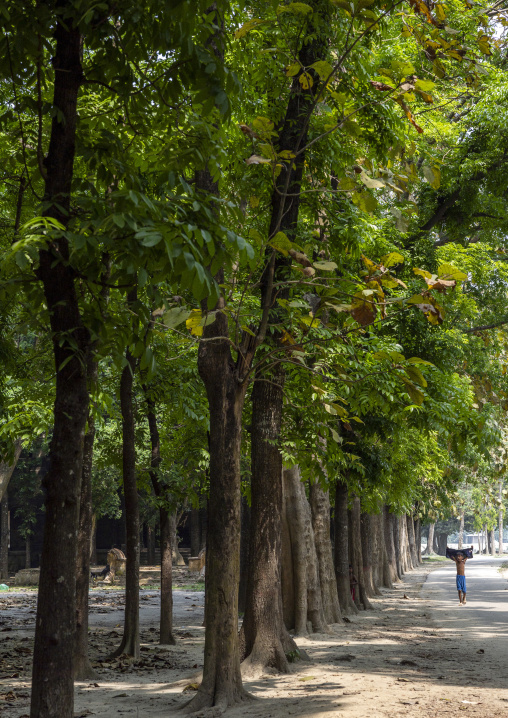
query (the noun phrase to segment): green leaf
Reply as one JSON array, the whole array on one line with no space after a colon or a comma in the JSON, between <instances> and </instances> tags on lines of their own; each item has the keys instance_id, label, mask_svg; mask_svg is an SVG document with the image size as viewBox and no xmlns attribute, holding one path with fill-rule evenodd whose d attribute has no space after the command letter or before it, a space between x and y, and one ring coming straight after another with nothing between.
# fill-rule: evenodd
<instances>
[{"instance_id":1,"label":"green leaf","mask_svg":"<svg viewBox=\"0 0 508 718\"><path fill-rule=\"evenodd\" d=\"M407 359L407 362L414 364L421 364L431 366L435 366L433 363L422 359L418 357L412 357Z\"/></svg>"},{"instance_id":2,"label":"green leaf","mask_svg":"<svg viewBox=\"0 0 508 718\"><path fill-rule=\"evenodd\" d=\"M414 404L421 406L425 398L423 393L408 379L402 376L402 380L405 384L405 388L411 399Z\"/></svg>"},{"instance_id":3,"label":"green leaf","mask_svg":"<svg viewBox=\"0 0 508 718\"><path fill-rule=\"evenodd\" d=\"M389 268L396 265L404 262L404 256L397 252L391 252L387 255L381 256L381 262L385 268Z\"/></svg>"},{"instance_id":4,"label":"green leaf","mask_svg":"<svg viewBox=\"0 0 508 718\"><path fill-rule=\"evenodd\" d=\"M257 18L255 18L250 20L243 25L236 31L234 35L235 39L240 39L244 37L253 29L257 26L264 23L264 21Z\"/></svg>"},{"instance_id":5,"label":"green leaf","mask_svg":"<svg viewBox=\"0 0 508 718\"><path fill-rule=\"evenodd\" d=\"M283 13L300 14L306 15L312 13L313 11L312 7L306 3L300 2L293 2L286 5L279 5L276 11L278 16Z\"/></svg>"},{"instance_id":6,"label":"green leaf","mask_svg":"<svg viewBox=\"0 0 508 718\"><path fill-rule=\"evenodd\" d=\"M433 166L432 168L425 164L422 169L425 178L429 183L433 189L437 189L440 187L441 179L441 173L438 167Z\"/></svg>"},{"instance_id":7,"label":"green leaf","mask_svg":"<svg viewBox=\"0 0 508 718\"><path fill-rule=\"evenodd\" d=\"M309 67L314 69L322 81L326 81L333 73L333 68L331 64L326 61L321 60L314 63Z\"/></svg>"},{"instance_id":8,"label":"green leaf","mask_svg":"<svg viewBox=\"0 0 508 718\"><path fill-rule=\"evenodd\" d=\"M284 232L278 232L269 243L269 247L270 246L280 252L285 256L289 256L289 250L292 249L292 244Z\"/></svg>"},{"instance_id":9,"label":"green leaf","mask_svg":"<svg viewBox=\"0 0 508 718\"><path fill-rule=\"evenodd\" d=\"M363 183L367 188L372 189L376 189L385 188L385 183L370 177L363 171L361 172L360 178Z\"/></svg>"},{"instance_id":10,"label":"green leaf","mask_svg":"<svg viewBox=\"0 0 508 718\"><path fill-rule=\"evenodd\" d=\"M337 269L337 264L335 262L329 261L317 261L313 263L313 265L316 269L324 271L332 271L336 269Z\"/></svg>"},{"instance_id":11,"label":"green leaf","mask_svg":"<svg viewBox=\"0 0 508 718\"><path fill-rule=\"evenodd\" d=\"M453 279L457 281L463 281L467 279L467 275L452 265L447 263L441 264L438 269L438 277L443 278L449 279Z\"/></svg>"},{"instance_id":12,"label":"green leaf","mask_svg":"<svg viewBox=\"0 0 508 718\"><path fill-rule=\"evenodd\" d=\"M170 329L177 327L180 324L184 322L189 318L191 314L191 310L186 309L183 307L174 307L165 312L163 316L163 321L166 327Z\"/></svg>"},{"instance_id":13,"label":"green leaf","mask_svg":"<svg viewBox=\"0 0 508 718\"><path fill-rule=\"evenodd\" d=\"M411 365L406 368L406 372L411 380L417 384L423 387L427 387L427 382L420 369L415 365Z\"/></svg>"},{"instance_id":14,"label":"green leaf","mask_svg":"<svg viewBox=\"0 0 508 718\"><path fill-rule=\"evenodd\" d=\"M355 205L362 211L370 214L374 212L377 208L378 204L375 198L368 192L356 192L352 194L352 200Z\"/></svg>"}]
</instances>

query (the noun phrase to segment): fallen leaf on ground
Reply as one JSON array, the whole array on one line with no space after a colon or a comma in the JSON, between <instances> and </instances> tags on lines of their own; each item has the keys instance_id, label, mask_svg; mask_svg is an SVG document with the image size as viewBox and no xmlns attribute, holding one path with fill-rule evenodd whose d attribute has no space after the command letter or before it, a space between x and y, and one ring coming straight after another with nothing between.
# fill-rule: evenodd
<instances>
[{"instance_id":1,"label":"fallen leaf on ground","mask_svg":"<svg viewBox=\"0 0 508 718\"><path fill-rule=\"evenodd\" d=\"M191 683L184 687L183 692L190 691L197 691L199 688L200 683Z\"/></svg>"},{"instance_id":2,"label":"fallen leaf on ground","mask_svg":"<svg viewBox=\"0 0 508 718\"><path fill-rule=\"evenodd\" d=\"M314 677L316 676L306 676L298 679L300 680L298 681L308 681L316 678Z\"/></svg>"}]
</instances>

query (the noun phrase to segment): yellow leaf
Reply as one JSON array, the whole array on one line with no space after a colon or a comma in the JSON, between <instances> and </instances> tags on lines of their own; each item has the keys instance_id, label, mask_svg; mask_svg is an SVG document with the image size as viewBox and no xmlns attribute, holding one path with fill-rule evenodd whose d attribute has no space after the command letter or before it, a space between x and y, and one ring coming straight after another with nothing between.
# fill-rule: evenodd
<instances>
[{"instance_id":1,"label":"yellow leaf","mask_svg":"<svg viewBox=\"0 0 508 718\"><path fill-rule=\"evenodd\" d=\"M259 197L253 196L251 196L249 200L250 207L254 209L255 208L259 206L260 201Z\"/></svg>"},{"instance_id":2,"label":"yellow leaf","mask_svg":"<svg viewBox=\"0 0 508 718\"><path fill-rule=\"evenodd\" d=\"M443 6L440 3L436 4L435 9L436 15L439 21L442 22L446 19L446 15Z\"/></svg>"},{"instance_id":3,"label":"yellow leaf","mask_svg":"<svg viewBox=\"0 0 508 718\"><path fill-rule=\"evenodd\" d=\"M313 80L309 73L305 72L303 73L302 73L298 79L304 90L309 89L314 85Z\"/></svg>"},{"instance_id":4,"label":"yellow leaf","mask_svg":"<svg viewBox=\"0 0 508 718\"><path fill-rule=\"evenodd\" d=\"M300 70L302 66L298 63L294 63L294 64L289 65L286 70L286 76L291 77L296 76Z\"/></svg>"},{"instance_id":5,"label":"yellow leaf","mask_svg":"<svg viewBox=\"0 0 508 718\"><path fill-rule=\"evenodd\" d=\"M252 29L258 25L262 24L264 21L258 18L254 18L243 25L236 31L234 35L235 39L240 39L246 36Z\"/></svg>"}]
</instances>

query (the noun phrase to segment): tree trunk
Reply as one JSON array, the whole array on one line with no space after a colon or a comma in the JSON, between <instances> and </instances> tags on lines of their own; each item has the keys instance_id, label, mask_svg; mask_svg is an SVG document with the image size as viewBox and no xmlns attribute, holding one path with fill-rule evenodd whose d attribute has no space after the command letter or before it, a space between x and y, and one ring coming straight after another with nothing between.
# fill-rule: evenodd
<instances>
[{"instance_id":1,"label":"tree trunk","mask_svg":"<svg viewBox=\"0 0 508 718\"><path fill-rule=\"evenodd\" d=\"M215 321L204 328L203 337L209 341L201 342L198 351L198 370L206 389L209 407L210 423L209 445L210 451L208 521L205 586L205 645L203 678L196 695L185 709L190 713L213 706L215 713L220 713L245 699L247 695L242 686L238 632L238 600L240 543L241 485L240 463L242 426L241 421L247 383L243 375L245 359L249 368L250 362L245 352L240 352L236 363L232 359L228 337L228 317L220 310L225 306L223 298L218 303ZM208 173L204 173L197 185L202 188L209 182L211 191L217 191Z\"/></svg>"},{"instance_id":2,"label":"tree trunk","mask_svg":"<svg viewBox=\"0 0 508 718\"><path fill-rule=\"evenodd\" d=\"M147 524L147 566L155 566L155 530L151 524Z\"/></svg>"},{"instance_id":3,"label":"tree trunk","mask_svg":"<svg viewBox=\"0 0 508 718\"><path fill-rule=\"evenodd\" d=\"M349 548L348 525L348 490L346 484L338 478L335 486L334 533L334 564L337 589L340 607L343 615L349 615L357 613L358 609L352 599L351 593L349 573Z\"/></svg>"},{"instance_id":4,"label":"tree trunk","mask_svg":"<svg viewBox=\"0 0 508 718\"><path fill-rule=\"evenodd\" d=\"M160 531L161 583L160 635L159 640L161 645L172 645L176 643L173 632L172 561L172 533L171 518L167 506L162 502L159 509ZM158 427L155 402L147 386L143 385L147 406L147 416L149 428L151 446L150 469L150 477L154 492L159 500L165 500L165 489L159 478L159 469L162 458L160 451L160 437Z\"/></svg>"},{"instance_id":5,"label":"tree trunk","mask_svg":"<svg viewBox=\"0 0 508 718\"><path fill-rule=\"evenodd\" d=\"M495 546L495 529L491 528L489 532L490 536L490 552L491 556L495 556L496 551Z\"/></svg>"},{"instance_id":6,"label":"tree trunk","mask_svg":"<svg viewBox=\"0 0 508 718\"><path fill-rule=\"evenodd\" d=\"M461 513L460 518L460 522L458 536L458 549L462 549L463 547L464 522L464 510L462 510Z\"/></svg>"},{"instance_id":7,"label":"tree trunk","mask_svg":"<svg viewBox=\"0 0 508 718\"><path fill-rule=\"evenodd\" d=\"M378 594L375 587L373 572L374 544L374 540L372 526L372 518L369 514L361 513L360 518L360 532L362 555L362 569L366 594L369 597L373 597Z\"/></svg>"},{"instance_id":8,"label":"tree trunk","mask_svg":"<svg viewBox=\"0 0 508 718\"><path fill-rule=\"evenodd\" d=\"M372 541L372 576L373 584L376 595L382 595L380 588L380 586L384 585L383 577L384 561L384 547L382 543L383 538L381 532L381 515L378 513L370 515L370 521Z\"/></svg>"},{"instance_id":9,"label":"tree trunk","mask_svg":"<svg viewBox=\"0 0 508 718\"><path fill-rule=\"evenodd\" d=\"M242 496L241 503L241 537L240 560L239 606L240 615L245 613L247 593L247 587L249 567L249 560L250 520L251 511L245 496Z\"/></svg>"},{"instance_id":10,"label":"tree trunk","mask_svg":"<svg viewBox=\"0 0 508 718\"><path fill-rule=\"evenodd\" d=\"M407 530L409 545L409 552L410 552L412 568L416 568L418 565L418 558L416 545L415 530L413 516L408 514L406 517L407 525Z\"/></svg>"},{"instance_id":11,"label":"tree trunk","mask_svg":"<svg viewBox=\"0 0 508 718\"><path fill-rule=\"evenodd\" d=\"M400 581L397 566L396 552L393 527L393 519L394 517L389 510L388 506L385 505L383 510L384 518L384 529L389 579L390 583L396 583Z\"/></svg>"},{"instance_id":12,"label":"tree trunk","mask_svg":"<svg viewBox=\"0 0 508 718\"><path fill-rule=\"evenodd\" d=\"M197 557L199 553L200 549L200 533L199 512L199 508L191 508L191 554L193 557Z\"/></svg>"},{"instance_id":13,"label":"tree trunk","mask_svg":"<svg viewBox=\"0 0 508 718\"><path fill-rule=\"evenodd\" d=\"M282 383L285 376L278 366L268 382L257 377L252 392L252 422L251 447L252 465L251 488L251 509L248 574L245 614L240 636L242 670L243 674L258 675L268 666L282 672L288 672L288 661L286 654L297 650L297 646L289 635L283 620L281 581L281 559L283 490L282 485L282 457L278 447L282 416Z\"/></svg>"},{"instance_id":14,"label":"tree trunk","mask_svg":"<svg viewBox=\"0 0 508 718\"><path fill-rule=\"evenodd\" d=\"M446 532L436 532L437 534L438 550L438 555L444 556L446 552L447 540L448 536Z\"/></svg>"},{"instance_id":15,"label":"tree trunk","mask_svg":"<svg viewBox=\"0 0 508 718\"><path fill-rule=\"evenodd\" d=\"M328 490L324 491L319 483L314 483L310 485L309 497L312 515L312 522L317 556L324 617L327 624L342 623L340 607L339 603L330 536L330 503Z\"/></svg>"},{"instance_id":16,"label":"tree trunk","mask_svg":"<svg viewBox=\"0 0 508 718\"><path fill-rule=\"evenodd\" d=\"M1 512L1 524L0 547L0 579L9 579L8 563L9 533L9 518L8 495L7 489L4 493L0 506Z\"/></svg>"},{"instance_id":17,"label":"tree trunk","mask_svg":"<svg viewBox=\"0 0 508 718\"><path fill-rule=\"evenodd\" d=\"M178 528L179 518L176 511L171 514L170 519L171 532L172 554L172 558L174 565L179 566L184 566L186 565L182 555L179 550L178 545Z\"/></svg>"},{"instance_id":18,"label":"tree trunk","mask_svg":"<svg viewBox=\"0 0 508 718\"><path fill-rule=\"evenodd\" d=\"M88 420L88 428L84 441L81 485L80 506L76 569L76 629L74 639L74 679L80 681L93 679L97 677L90 663L88 653L88 608L90 565L90 551L92 520L92 474L93 452L95 433L95 422L92 408L89 413ZM98 378L98 363L91 354L88 361L88 370L89 383L96 383Z\"/></svg>"},{"instance_id":19,"label":"tree trunk","mask_svg":"<svg viewBox=\"0 0 508 718\"><path fill-rule=\"evenodd\" d=\"M434 543L435 523L431 523L429 526L427 545L422 555L429 555L429 556L434 554L434 549L433 545Z\"/></svg>"},{"instance_id":20,"label":"tree trunk","mask_svg":"<svg viewBox=\"0 0 508 718\"><path fill-rule=\"evenodd\" d=\"M317 560L310 508L301 479L299 466L283 471L285 529L288 533L282 547L288 552L283 558L283 595L284 617L286 627L290 630L294 628L296 635L306 635L313 632L325 632L327 628L323 610ZM293 615L289 615L286 610L288 606L293 606ZM285 579L284 572L292 576L292 581ZM284 590L291 594L290 598L284 596Z\"/></svg>"},{"instance_id":21,"label":"tree trunk","mask_svg":"<svg viewBox=\"0 0 508 718\"><path fill-rule=\"evenodd\" d=\"M120 645L112 655L116 656L124 654L138 659L140 652L139 619L139 505L136 475L135 429L133 407L133 385L136 362L128 349L126 355L127 363L122 372L120 386L120 399L122 419L122 462L125 505L126 549L126 577L124 631L122 640ZM130 296L128 302L134 301L134 297Z\"/></svg>"},{"instance_id":22,"label":"tree trunk","mask_svg":"<svg viewBox=\"0 0 508 718\"><path fill-rule=\"evenodd\" d=\"M91 521L90 542L90 561L91 565L97 565L97 550L96 545L97 523L97 516L95 512L93 512Z\"/></svg>"},{"instance_id":23,"label":"tree trunk","mask_svg":"<svg viewBox=\"0 0 508 718\"><path fill-rule=\"evenodd\" d=\"M499 505L498 520L499 542L499 555L502 555L504 552L503 542L504 538L503 533L504 533L503 524L503 512L504 508L503 503L503 482L501 479L499 482Z\"/></svg>"},{"instance_id":24,"label":"tree trunk","mask_svg":"<svg viewBox=\"0 0 508 718\"><path fill-rule=\"evenodd\" d=\"M86 377L86 365L89 348L89 334L83 327L74 282L74 272L69 262L69 247L64 235L52 239L48 248L40 250L37 276L43 283L45 300L51 327L56 377L53 432L49 455L49 469L43 480L45 491L45 522L38 596L32 677L31 718L72 718L74 702L72 655L75 620L76 557L83 444L89 401ZM45 162L44 215L55 219L65 226L68 222L73 171L78 94L83 75L81 65L82 38L70 15L64 22L54 21L56 46L52 62L55 71L53 105L54 109L49 147Z\"/></svg>"},{"instance_id":25,"label":"tree trunk","mask_svg":"<svg viewBox=\"0 0 508 718\"><path fill-rule=\"evenodd\" d=\"M0 461L0 502L2 501L8 487L10 480L18 461L22 450L22 443L19 439L15 442L13 461L7 462Z\"/></svg>"},{"instance_id":26,"label":"tree trunk","mask_svg":"<svg viewBox=\"0 0 508 718\"><path fill-rule=\"evenodd\" d=\"M421 522L420 518L416 518L415 523L415 539L416 543L417 557L418 565L422 564L422 552L421 547L422 543L421 530Z\"/></svg>"},{"instance_id":27,"label":"tree trunk","mask_svg":"<svg viewBox=\"0 0 508 718\"><path fill-rule=\"evenodd\" d=\"M368 597L365 578L363 567L363 562L361 532L361 506L359 497L355 496L353 500L353 504L350 513L350 534L351 538L350 553L350 563L352 564L354 574L358 582L357 595L358 600L357 605L365 610L373 609Z\"/></svg>"},{"instance_id":28,"label":"tree trunk","mask_svg":"<svg viewBox=\"0 0 508 718\"><path fill-rule=\"evenodd\" d=\"M172 546L171 515L165 507L160 507L160 542L161 564L161 599L160 622L160 633L159 642L163 645L174 645L176 643L173 632L173 607L172 584Z\"/></svg>"}]
</instances>

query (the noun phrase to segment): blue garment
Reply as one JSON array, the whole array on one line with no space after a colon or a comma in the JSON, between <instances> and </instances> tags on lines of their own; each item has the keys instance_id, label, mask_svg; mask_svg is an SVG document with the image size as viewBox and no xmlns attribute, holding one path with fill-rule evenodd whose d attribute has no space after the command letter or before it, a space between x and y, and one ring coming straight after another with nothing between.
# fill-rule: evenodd
<instances>
[{"instance_id":1,"label":"blue garment","mask_svg":"<svg viewBox=\"0 0 508 718\"><path fill-rule=\"evenodd\" d=\"M466 593L466 579L464 575L457 575L456 578L456 582L457 590Z\"/></svg>"}]
</instances>

